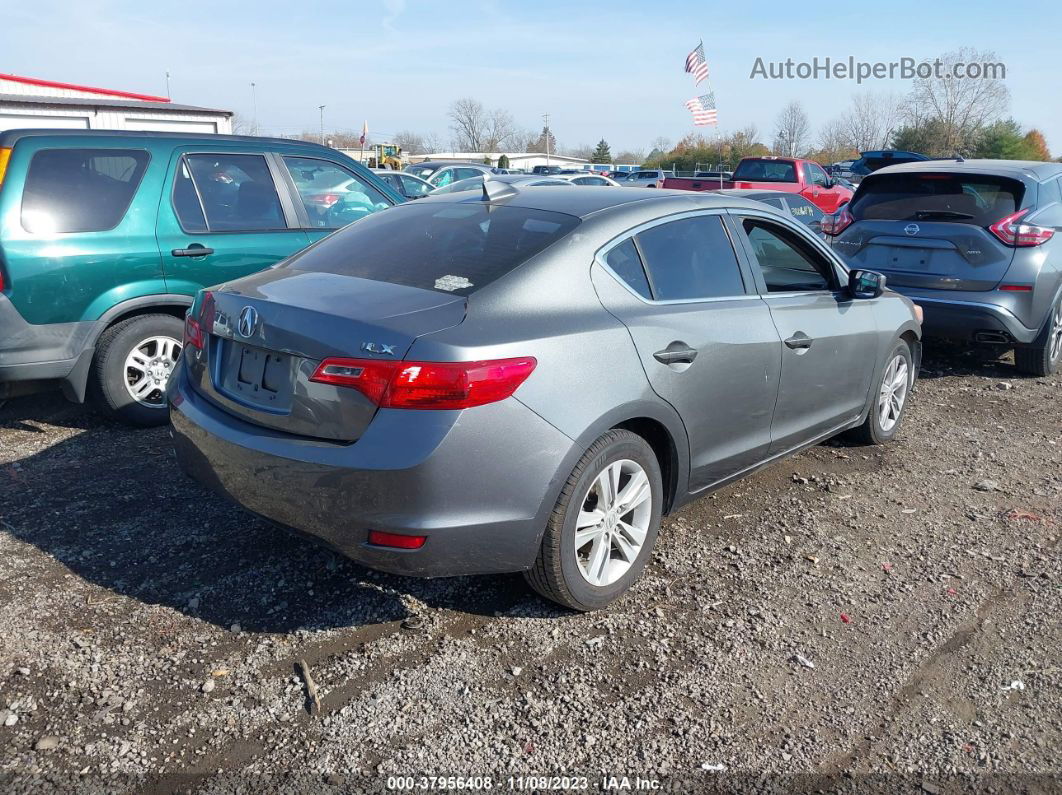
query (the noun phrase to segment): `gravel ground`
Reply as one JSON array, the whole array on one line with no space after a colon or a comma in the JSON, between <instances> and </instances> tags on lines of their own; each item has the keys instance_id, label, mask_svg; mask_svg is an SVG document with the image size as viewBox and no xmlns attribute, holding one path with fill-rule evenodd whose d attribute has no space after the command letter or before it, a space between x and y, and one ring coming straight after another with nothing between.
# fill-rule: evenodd
<instances>
[{"instance_id":1,"label":"gravel ground","mask_svg":"<svg viewBox=\"0 0 1062 795\"><path fill-rule=\"evenodd\" d=\"M519 575L422 581L374 573L220 502L176 471L164 429L139 432L112 425L54 395L19 399L0 410L0 786L12 793L59 789L233 792L266 790L383 791L392 775L490 776L495 789L545 790L557 784L508 776L583 776L591 792L638 777L675 792L752 789L946 792L973 789L1046 792L1062 789L1062 594L1058 541L1062 515L1062 378L1022 379L1008 361L931 348L901 436L886 449L820 445L692 505L667 520L645 579L609 611L581 616L554 609L527 591ZM318 705L308 696L301 661L316 684Z\"/></svg>"}]
</instances>

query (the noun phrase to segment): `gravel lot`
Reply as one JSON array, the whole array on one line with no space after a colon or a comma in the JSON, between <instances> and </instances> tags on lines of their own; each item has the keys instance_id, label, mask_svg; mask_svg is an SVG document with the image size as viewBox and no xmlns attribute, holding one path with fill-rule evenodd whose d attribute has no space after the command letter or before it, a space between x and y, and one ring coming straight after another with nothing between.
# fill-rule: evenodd
<instances>
[{"instance_id":1,"label":"gravel lot","mask_svg":"<svg viewBox=\"0 0 1062 795\"><path fill-rule=\"evenodd\" d=\"M1046 792L1062 789L1062 573L1058 545L1062 514L1062 378L1022 379L1008 362L931 347L901 437L886 449L821 445L706 498L667 519L646 577L626 599L606 612L579 616L554 609L526 591L520 576L418 581L374 573L240 512L184 478L173 464L165 429L131 432L51 395L12 401L0 411L0 787L17 793L52 789L250 792L268 790L382 791L391 775L493 776L494 789L509 789L509 775L586 775L589 791L601 790L603 774L654 779L673 792L738 789L958 791L967 788ZM305 660L319 693L319 714L297 669Z\"/></svg>"}]
</instances>

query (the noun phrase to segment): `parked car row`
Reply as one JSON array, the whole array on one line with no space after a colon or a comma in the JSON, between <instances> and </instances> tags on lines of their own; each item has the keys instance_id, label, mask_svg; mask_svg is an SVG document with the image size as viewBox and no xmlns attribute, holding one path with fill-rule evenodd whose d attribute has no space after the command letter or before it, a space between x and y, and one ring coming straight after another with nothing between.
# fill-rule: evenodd
<instances>
[{"instance_id":1,"label":"parked car row","mask_svg":"<svg viewBox=\"0 0 1062 795\"><path fill-rule=\"evenodd\" d=\"M617 599L641 575L664 514L766 464L840 433L876 445L895 437L917 376L923 331L959 327L974 340L1018 345L1018 367L1039 374L1056 370L1062 345L1062 275L1052 239L1062 220L1062 165L936 161L893 166L868 175L849 202L817 164L786 158L752 158L739 164L730 182L696 176L681 183L687 190L614 190L607 177L588 174L503 174L487 166L449 162L423 164L419 184L411 172L372 172L332 149L298 141L170 134L13 131L0 136L0 396L56 382L76 401L93 394L101 407L139 425L170 420L180 465L191 476L252 512L311 535L370 567L423 576L522 571L538 593L576 610L597 609Z\"/></svg>"}]
</instances>

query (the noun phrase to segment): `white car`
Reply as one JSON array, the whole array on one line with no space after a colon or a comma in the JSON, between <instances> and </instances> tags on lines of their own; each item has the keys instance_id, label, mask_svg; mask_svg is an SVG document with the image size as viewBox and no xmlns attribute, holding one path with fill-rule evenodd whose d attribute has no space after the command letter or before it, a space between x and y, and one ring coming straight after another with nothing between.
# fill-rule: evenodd
<instances>
[{"instance_id":1,"label":"white car","mask_svg":"<svg viewBox=\"0 0 1062 795\"><path fill-rule=\"evenodd\" d=\"M588 173L579 173L577 174L564 174L552 175L556 179L562 179L570 182L575 185L582 186L612 186L617 187L621 184L606 176Z\"/></svg>"}]
</instances>

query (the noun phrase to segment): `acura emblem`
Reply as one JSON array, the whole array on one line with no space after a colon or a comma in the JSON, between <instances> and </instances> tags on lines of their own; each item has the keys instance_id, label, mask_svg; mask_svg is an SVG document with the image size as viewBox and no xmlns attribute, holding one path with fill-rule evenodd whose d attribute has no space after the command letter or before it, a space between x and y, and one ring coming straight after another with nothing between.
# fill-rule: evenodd
<instances>
[{"instance_id":1,"label":"acura emblem","mask_svg":"<svg viewBox=\"0 0 1062 795\"><path fill-rule=\"evenodd\" d=\"M910 236L916 235L920 231L920 227L916 224L911 223L904 227L904 233Z\"/></svg>"},{"instance_id":2,"label":"acura emblem","mask_svg":"<svg viewBox=\"0 0 1062 795\"><path fill-rule=\"evenodd\" d=\"M246 338L252 337L258 325L258 313L254 307L248 305L241 310L238 321L237 329L240 335Z\"/></svg>"}]
</instances>

